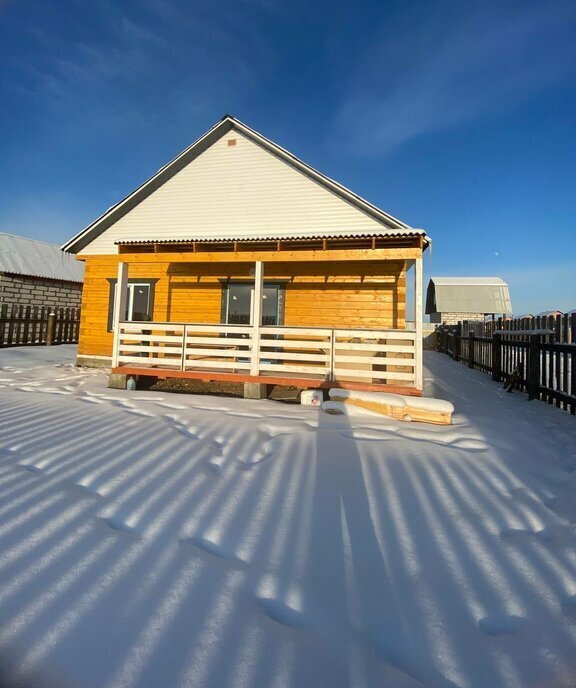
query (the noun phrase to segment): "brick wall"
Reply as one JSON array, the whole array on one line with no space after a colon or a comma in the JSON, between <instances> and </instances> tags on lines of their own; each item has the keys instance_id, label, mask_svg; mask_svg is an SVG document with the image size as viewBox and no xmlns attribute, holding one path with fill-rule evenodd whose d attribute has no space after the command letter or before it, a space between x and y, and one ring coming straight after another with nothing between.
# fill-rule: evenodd
<instances>
[{"instance_id":1,"label":"brick wall","mask_svg":"<svg viewBox=\"0 0 576 688\"><path fill-rule=\"evenodd\" d=\"M77 283L40 278L28 276L12 275L0 273L0 303L5 303L23 305L42 306L81 307L82 283Z\"/></svg>"},{"instance_id":2,"label":"brick wall","mask_svg":"<svg viewBox=\"0 0 576 688\"><path fill-rule=\"evenodd\" d=\"M430 322L436 324L457 325L461 320L478 321L484 321L485 317L483 313L458 312L450 313L434 313L430 314Z\"/></svg>"}]
</instances>

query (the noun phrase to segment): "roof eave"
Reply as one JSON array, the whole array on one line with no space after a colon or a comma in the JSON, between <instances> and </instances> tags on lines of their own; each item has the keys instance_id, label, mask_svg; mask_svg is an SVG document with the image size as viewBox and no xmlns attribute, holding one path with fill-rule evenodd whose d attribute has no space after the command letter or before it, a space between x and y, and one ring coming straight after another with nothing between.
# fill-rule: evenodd
<instances>
[{"instance_id":1,"label":"roof eave","mask_svg":"<svg viewBox=\"0 0 576 688\"><path fill-rule=\"evenodd\" d=\"M356 239L377 238L395 240L403 238L412 239L425 236L425 229L412 229L410 230L392 230L380 232L372 231L341 233L324 232L320 231L309 234L286 235L281 233L268 235L245 236L235 235L224 235L195 237L161 238L119 239L113 243L116 245L166 244L215 243L240 242L252 243L257 242L269 242L280 241L289 243L291 241L312 241L322 239Z\"/></svg>"}]
</instances>

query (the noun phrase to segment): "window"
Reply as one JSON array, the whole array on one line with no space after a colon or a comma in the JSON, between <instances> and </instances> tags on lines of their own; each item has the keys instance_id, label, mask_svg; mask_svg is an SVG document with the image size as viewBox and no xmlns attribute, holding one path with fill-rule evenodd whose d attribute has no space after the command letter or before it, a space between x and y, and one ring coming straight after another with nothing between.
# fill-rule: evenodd
<instances>
[{"instance_id":1,"label":"window","mask_svg":"<svg viewBox=\"0 0 576 688\"><path fill-rule=\"evenodd\" d=\"M222 307L221 318L222 322L230 324L250 324L253 306L254 290L254 285L250 283L235 282L226 284L222 293ZM272 326L283 323L284 289L279 285L265 283L263 291L262 324Z\"/></svg>"},{"instance_id":2,"label":"window","mask_svg":"<svg viewBox=\"0 0 576 688\"><path fill-rule=\"evenodd\" d=\"M152 321L153 309L154 287L157 280L129 280L127 288L126 311L122 318L126 321ZM110 287L108 318L108 331L113 331L113 320L114 306L116 297L117 283L117 279L109 279Z\"/></svg>"}]
</instances>

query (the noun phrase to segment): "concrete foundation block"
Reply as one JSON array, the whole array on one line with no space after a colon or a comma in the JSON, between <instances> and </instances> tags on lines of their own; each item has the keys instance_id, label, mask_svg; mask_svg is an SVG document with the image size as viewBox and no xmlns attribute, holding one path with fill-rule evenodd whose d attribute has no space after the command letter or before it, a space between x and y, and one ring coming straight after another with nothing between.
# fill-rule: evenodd
<instances>
[{"instance_id":1,"label":"concrete foundation block","mask_svg":"<svg viewBox=\"0 0 576 688\"><path fill-rule=\"evenodd\" d=\"M125 374L114 373L110 373L108 387L114 389L126 389L127 385L127 375Z\"/></svg>"},{"instance_id":2,"label":"concrete foundation block","mask_svg":"<svg viewBox=\"0 0 576 688\"><path fill-rule=\"evenodd\" d=\"M268 393L267 384L256 383L248 382L244 382L244 399L267 399Z\"/></svg>"},{"instance_id":3,"label":"concrete foundation block","mask_svg":"<svg viewBox=\"0 0 576 688\"><path fill-rule=\"evenodd\" d=\"M76 366L80 367L97 368L104 369L111 368L112 361L111 358L95 358L87 356L78 355L76 359Z\"/></svg>"}]
</instances>

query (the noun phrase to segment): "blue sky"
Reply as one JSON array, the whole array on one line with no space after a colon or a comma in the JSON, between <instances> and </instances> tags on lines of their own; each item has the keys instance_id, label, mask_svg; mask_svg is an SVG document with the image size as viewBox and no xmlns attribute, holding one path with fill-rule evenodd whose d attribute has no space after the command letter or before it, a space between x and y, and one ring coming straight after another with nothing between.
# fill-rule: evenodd
<instances>
[{"instance_id":1,"label":"blue sky","mask_svg":"<svg viewBox=\"0 0 576 688\"><path fill-rule=\"evenodd\" d=\"M226 113L231 113L390 213L429 232L435 242L426 262L427 275L500 275L510 282L515 313L576 307L576 4L573 0L481 2L415 0L340 2L285 0L186 1L182 0L0 0L0 230L62 243L150 175Z\"/></svg>"}]
</instances>

